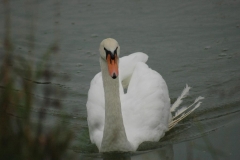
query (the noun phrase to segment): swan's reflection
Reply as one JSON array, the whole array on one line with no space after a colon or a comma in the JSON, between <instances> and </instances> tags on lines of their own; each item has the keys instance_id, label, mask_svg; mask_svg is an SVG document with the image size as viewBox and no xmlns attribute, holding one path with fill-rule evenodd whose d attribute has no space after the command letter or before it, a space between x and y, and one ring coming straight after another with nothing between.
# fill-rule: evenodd
<instances>
[{"instance_id":1,"label":"swan's reflection","mask_svg":"<svg viewBox=\"0 0 240 160\"><path fill-rule=\"evenodd\" d=\"M174 154L172 145L168 145L166 146L152 151L146 152L138 152L140 153L135 155L124 153L110 153L104 154L102 155L103 159L104 160L170 160L174 159Z\"/></svg>"},{"instance_id":2,"label":"swan's reflection","mask_svg":"<svg viewBox=\"0 0 240 160\"><path fill-rule=\"evenodd\" d=\"M172 145L168 145L164 147L141 155L133 156L132 155L131 160L173 160L174 158L173 146Z\"/></svg>"}]
</instances>

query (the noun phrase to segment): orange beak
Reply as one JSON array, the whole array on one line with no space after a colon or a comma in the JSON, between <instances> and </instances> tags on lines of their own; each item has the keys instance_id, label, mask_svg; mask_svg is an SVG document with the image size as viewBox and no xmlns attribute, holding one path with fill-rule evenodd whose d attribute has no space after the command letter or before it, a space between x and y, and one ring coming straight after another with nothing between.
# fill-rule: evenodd
<instances>
[{"instance_id":1,"label":"orange beak","mask_svg":"<svg viewBox=\"0 0 240 160\"><path fill-rule=\"evenodd\" d=\"M107 59L108 70L110 75L113 79L117 78L118 74L119 74L118 69L118 56L115 54L114 58L112 59L110 54L108 54L107 57L106 61Z\"/></svg>"}]
</instances>

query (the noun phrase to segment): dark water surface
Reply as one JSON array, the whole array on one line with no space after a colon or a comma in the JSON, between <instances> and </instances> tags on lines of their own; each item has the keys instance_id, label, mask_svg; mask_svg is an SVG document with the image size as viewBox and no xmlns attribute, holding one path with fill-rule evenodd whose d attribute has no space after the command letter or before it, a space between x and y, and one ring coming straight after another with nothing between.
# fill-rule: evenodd
<instances>
[{"instance_id":1,"label":"dark water surface","mask_svg":"<svg viewBox=\"0 0 240 160\"><path fill-rule=\"evenodd\" d=\"M11 1L12 39L15 45L15 52L27 56L34 61L39 61L42 54L56 38L60 46L60 53L54 57L55 64L57 73L71 77L67 80L54 79L49 85L55 85L68 94L61 100L64 106L62 110L51 108L47 110L48 119L45 125L51 125L52 121L64 115L69 117L65 122L76 133L74 141L70 149L80 159L126 159L138 160L167 159L240 159L240 143L239 139L240 133L240 42L240 0L196 0L170 1L158 0L146 1L141 0L125 1L64 1L44 0L37 3L28 3L24 1ZM98 55L99 42L108 37L114 38L120 43L122 56L138 51L141 51L149 55L148 65L161 74L166 81L169 88L170 98L174 101L180 94L186 83L192 87L189 97L185 99L186 105L193 101L195 97L200 95L205 97L201 107L183 122L170 132L158 143L146 143L140 146L139 151L131 154L105 155L98 154L95 146L90 143L86 118L86 106L87 94L91 80L100 70ZM34 56L29 56L29 43L28 36L31 29L35 34L35 41ZM4 22L3 5L0 5L0 37L4 35ZM44 97L38 92L34 93L36 101L47 98L54 101L54 97ZM39 111L37 105L33 110L33 115ZM38 85L39 89L45 85Z\"/></svg>"}]
</instances>

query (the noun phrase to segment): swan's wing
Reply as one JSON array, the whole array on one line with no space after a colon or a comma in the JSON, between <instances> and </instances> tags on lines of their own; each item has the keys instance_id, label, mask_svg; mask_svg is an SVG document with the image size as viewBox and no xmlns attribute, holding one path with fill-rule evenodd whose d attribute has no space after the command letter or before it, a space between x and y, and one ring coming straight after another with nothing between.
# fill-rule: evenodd
<instances>
[{"instance_id":1,"label":"swan's wing","mask_svg":"<svg viewBox=\"0 0 240 160\"><path fill-rule=\"evenodd\" d=\"M120 79L124 88L127 88L128 85L130 80L135 67L138 62L144 62L144 63L148 60L148 56L144 53L140 52L135 52L137 53L133 53L128 56L123 56L125 57L120 58L119 68L120 72Z\"/></svg>"},{"instance_id":2,"label":"swan's wing","mask_svg":"<svg viewBox=\"0 0 240 160\"><path fill-rule=\"evenodd\" d=\"M103 86L102 76L101 72L97 74L94 77L91 82L90 87L88 94L88 98L86 106L87 106L87 119L88 123L89 131L91 142L96 144L98 148L100 148L102 140L103 134L104 125L105 109L104 93Z\"/></svg>"},{"instance_id":3,"label":"swan's wing","mask_svg":"<svg viewBox=\"0 0 240 160\"><path fill-rule=\"evenodd\" d=\"M129 141L136 147L141 143L145 141L158 141L164 134L168 127L170 112L170 102L167 85L161 75L155 71L149 68L145 63L139 62L136 66L132 75L127 92L122 98L122 106L123 118L126 131Z\"/></svg>"}]
</instances>

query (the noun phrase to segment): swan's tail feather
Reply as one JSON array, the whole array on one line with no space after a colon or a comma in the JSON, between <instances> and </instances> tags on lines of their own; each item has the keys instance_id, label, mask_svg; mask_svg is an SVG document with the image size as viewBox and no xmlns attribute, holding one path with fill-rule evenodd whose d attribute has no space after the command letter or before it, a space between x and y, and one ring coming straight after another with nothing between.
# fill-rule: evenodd
<instances>
[{"instance_id":1,"label":"swan's tail feather","mask_svg":"<svg viewBox=\"0 0 240 160\"><path fill-rule=\"evenodd\" d=\"M172 120L169 124L169 130L175 126L179 122L190 114L196 109L199 107L202 102L198 102L203 99L205 98L200 96L195 99L195 100L190 106L186 107L182 107L182 108L177 110L176 112L176 110L180 105L182 103L182 99L186 97L188 94L191 87L190 88L187 84L185 89L184 87L184 89L182 93L178 98L174 104L172 105L171 110L172 113L175 112L175 116L173 116ZM192 108L191 110L189 109Z\"/></svg>"},{"instance_id":2,"label":"swan's tail feather","mask_svg":"<svg viewBox=\"0 0 240 160\"><path fill-rule=\"evenodd\" d=\"M201 96L199 96L199 97L195 99L194 103L195 103L205 98Z\"/></svg>"},{"instance_id":3,"label":"swan's tail feather","mask_svg":"<svg viewBox=\"0 0 240 160\"><path fill-rule=\"evenodd\" d=\"M173 128L176 124L189 115L195 110L199 107L202 102L198 102L194 108L189 111L185 113L181 114L182 115L177 118L178 119L173 119L169 124L169 130Z\"/></svg>"},{"instance_id":4,"label":"swan's tail feather","mask_svg":"<svg viewBox=\"0 0 240 160\"><path fill-rule=\"evenodd\" d=\"M186 83L186 86L179 97L177 99L171 107L171 112L175 112L178 107L179 107L182 102L182 99L186 97L188 95L189 91L191 88L192 87L189 87Z\"/></svg>"},{"instance_id":5,"label":"swan's tail feather","mask_svg":"<svg viewBox=\"0 0 240 160\"><path fill-rule=\"evenodd\" d=\"M196 98L194 102L195 103L193 103L189 106L188 107L184 107L180 109L177 111L176 112L174 117L172 118L173 120L180 116L180 115L190 108L198 102L203 99L205 98L200 96Z\"/></svg>"}]
</instances>

